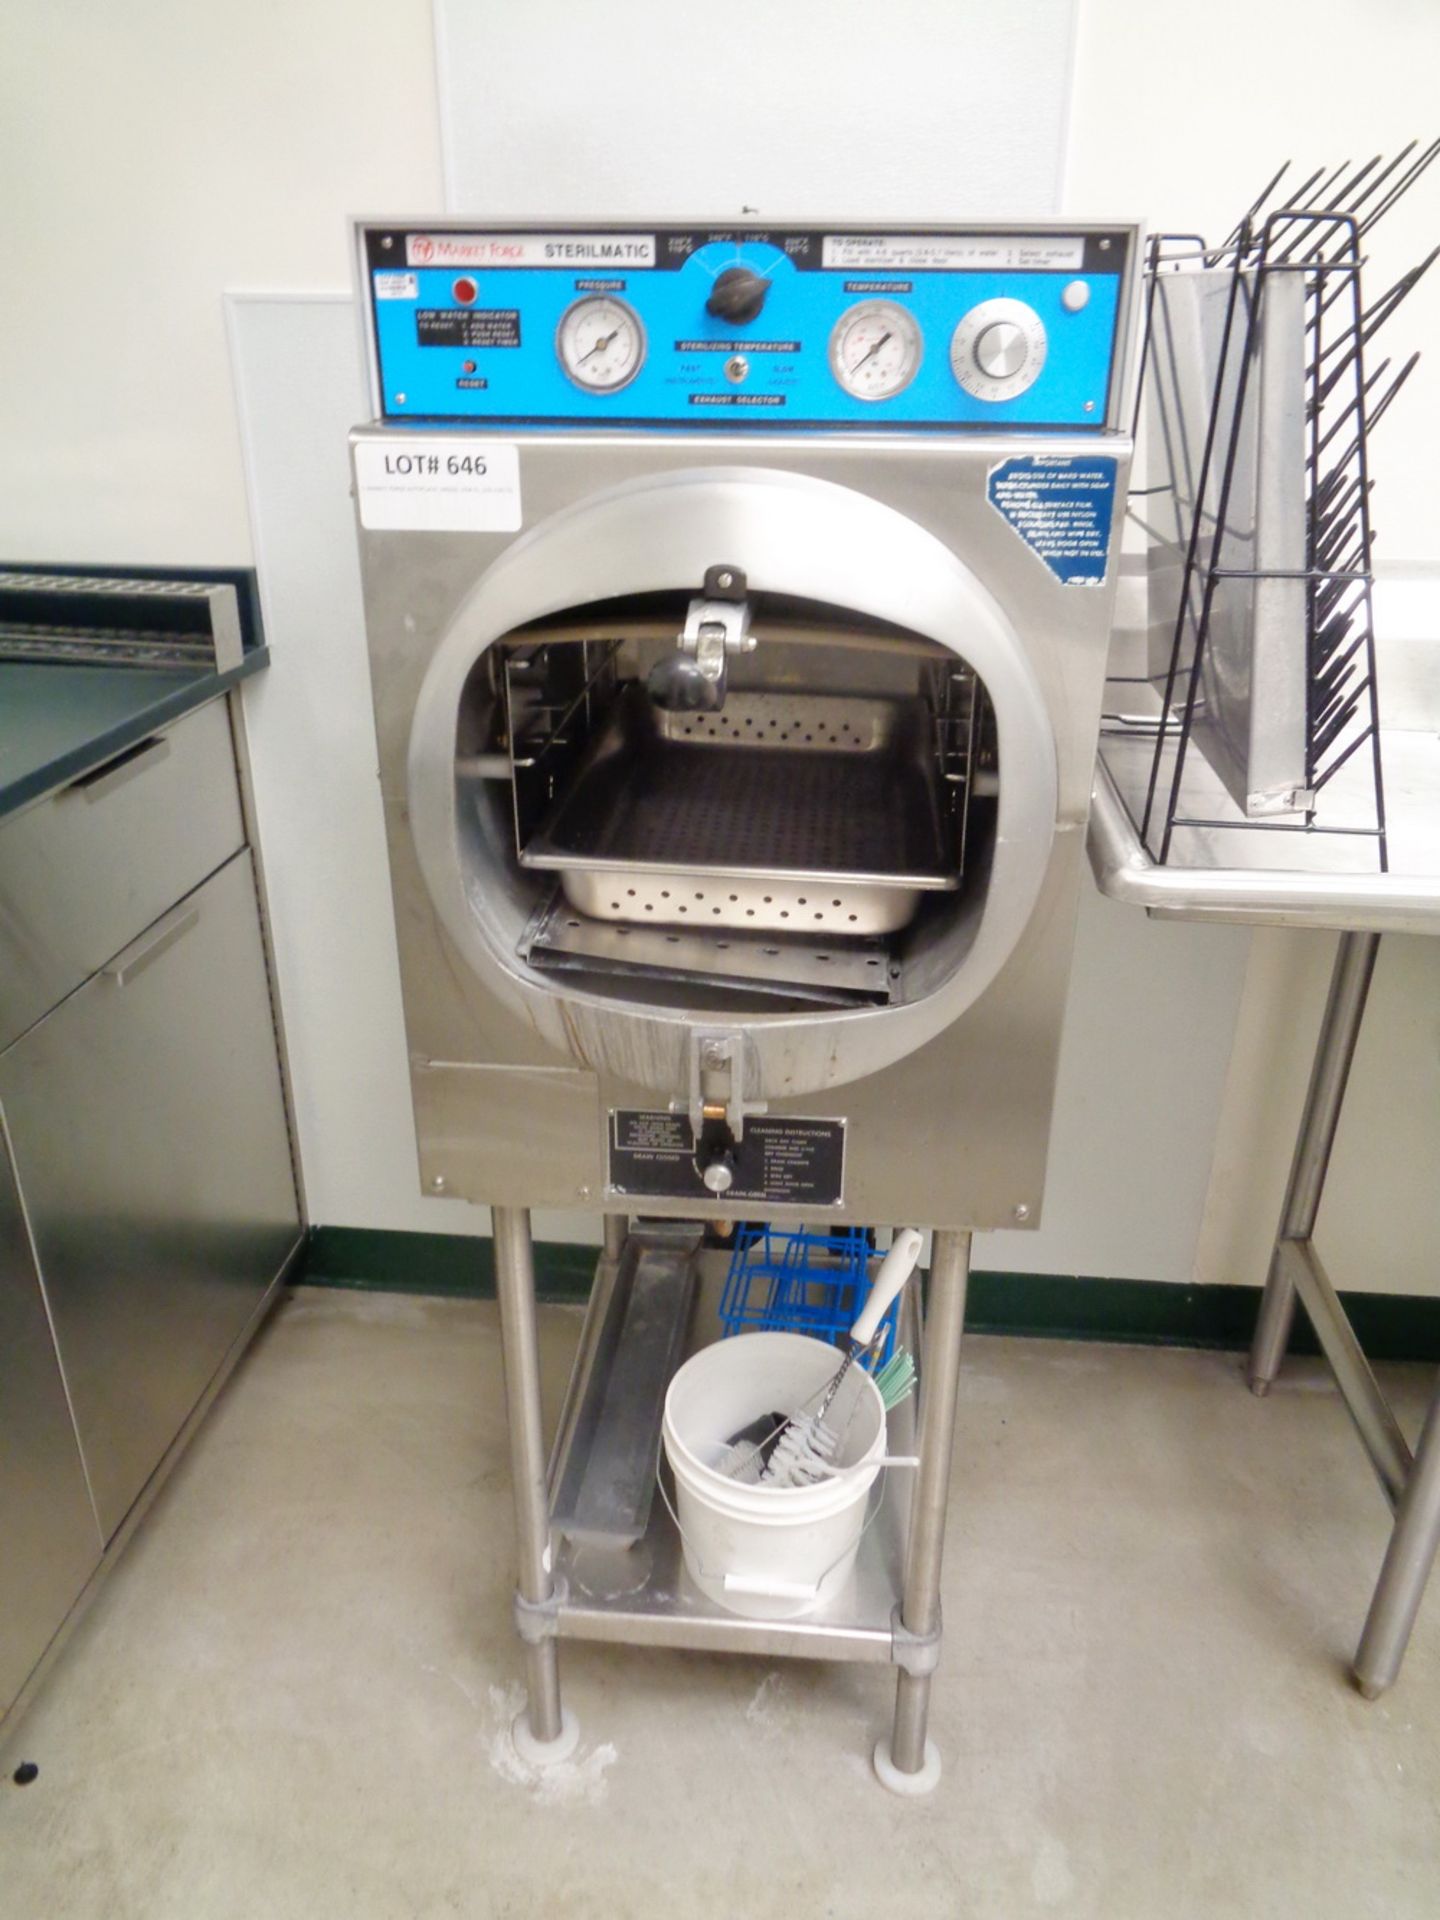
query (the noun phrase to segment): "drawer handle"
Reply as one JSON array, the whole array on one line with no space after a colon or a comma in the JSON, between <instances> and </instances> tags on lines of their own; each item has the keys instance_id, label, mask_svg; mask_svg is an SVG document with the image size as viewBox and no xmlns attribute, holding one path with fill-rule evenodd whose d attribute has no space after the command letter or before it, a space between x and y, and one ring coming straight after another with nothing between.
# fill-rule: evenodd
<instances>
[{"instance_id":1,"label":"drawer handle","mask_svg":"<svg viewBox=\"0 0 1440 1920\"><path fill-rule=\"evenodd\" d=\"M124 950L102 969L103 973L119 987L123 988L184 936L200 919L200 907L192 904L177 908Z\"/></svg>"},{"instance_id":2,"label":"drawer handle","mask_svg":"<svg viewBox=\"0 0 1440 1920\"><path fill-rule=\"evenodd\" d=\"M167 736L153 736L122 751L70 783L64 792L81 794L87 801L94 802L168 755L171 746Z\"/></svg>"}]
</instances>

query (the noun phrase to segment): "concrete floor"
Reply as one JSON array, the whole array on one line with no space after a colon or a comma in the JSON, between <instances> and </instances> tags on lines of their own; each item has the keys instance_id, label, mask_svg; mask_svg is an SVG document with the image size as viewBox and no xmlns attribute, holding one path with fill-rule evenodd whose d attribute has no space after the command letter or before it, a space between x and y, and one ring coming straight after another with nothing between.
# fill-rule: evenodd
<instances>
[{"instance_id":1,"label":"concrete floor","mask_svg":"<svg viewBox=\"0 0 1440 1920\"><path fill-rule=\"evenodd\" d=\"M520 1668L508 1627L511 1526L495 1308L301 1289L265 1331L0 1757L0 1915L51 1920L391 1920L392 1916L662 1915L757 1920L881 1915L1187 1920L1192 1916L1434 1916L1440 1905L1440 1603L1432 1595L1397 1690L1367 1707L1344 1677L1385 1540L1384 1506L1318 1362L1294 1362L1266 1404L1243 1391L1238 1356L978 1339L968 1345L947 1584L947 1645L932 1724L947 1770L932 1800L897 1802L873 1784L867 1754L891 1704L889 1679L874 1670L575 1646L563 1650L563 1678L584 1734L578 1758L548 1777L528 1774L507 1741ZM549 1378L557 1395L579 1323L575 1310L550 1309L541 1326ZM1386 1370L1407 1426L1421 1410L1426 1370ZM23 1790L9 1776L27 1758L41 1774Z\"/></svg>"}]
</instances>

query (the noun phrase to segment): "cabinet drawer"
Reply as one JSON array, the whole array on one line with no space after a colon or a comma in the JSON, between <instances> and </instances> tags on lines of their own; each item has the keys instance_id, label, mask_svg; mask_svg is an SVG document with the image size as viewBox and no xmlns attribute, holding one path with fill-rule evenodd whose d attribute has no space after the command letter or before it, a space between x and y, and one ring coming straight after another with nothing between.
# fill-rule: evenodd
<instances>
[{"instance_id":1,"label":"cabinet drawer","mask_svg":"<svg viewBox=\"0 0 1440 1920\"><path fill-rule=\"evenodd\" d=\"M0 1049L22 1032L243 845L244 831L227 709L218 699L0 824Z\"/></svg>"},{"instance_id":2,"label":"cabinet drawer","mask_svg":"<svg viewBox=\"0 0 1440 1920\"><path fill-rule=\"evenodd\" d=\"M243 851L0 1056L0 1091L100 1526L108 1541L206 1387L299 1235L298 1212L250 857Z\"/></svg>"}]
</instances>

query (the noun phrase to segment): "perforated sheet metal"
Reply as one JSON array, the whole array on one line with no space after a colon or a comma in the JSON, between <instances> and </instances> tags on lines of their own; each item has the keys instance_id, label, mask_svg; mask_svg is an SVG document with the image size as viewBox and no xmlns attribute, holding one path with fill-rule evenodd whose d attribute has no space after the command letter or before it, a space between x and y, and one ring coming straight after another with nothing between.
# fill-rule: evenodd
<instances>
[{"instance_id":1,"label":"perforated sheet metal","mask_svg":"<svg viewBox=\"0 0 1440 1920\"><path fill-rule=\"evenodd\" d=\"M559 972L586 968L675 979L700 975L741 990L809 999L821 1004L884 1003L890 999L895 968L887 944L877 939L739 931L701 921L671 931L662 925L615 925L611 920L580 915L562 898L536 917L521 948L529 963Z\"/></svg>"}]
</instances>

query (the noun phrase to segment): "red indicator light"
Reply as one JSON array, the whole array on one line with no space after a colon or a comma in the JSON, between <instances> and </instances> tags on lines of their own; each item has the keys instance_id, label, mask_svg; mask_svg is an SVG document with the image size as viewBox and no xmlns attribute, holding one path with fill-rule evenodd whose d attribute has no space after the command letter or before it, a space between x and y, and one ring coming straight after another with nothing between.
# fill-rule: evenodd
<instances>
[{"instance_id":1,"label":"red indicator light","mask_svg":"<svg viewBox=\"0 0 1440 1920\"><path fill-rule=\"evenodd\" d=\"M461 277L454 281L452 290L454 299L462 305L473 304L478 294L478 289L474 280L468 277Z\"/></svg>"},{"instance_id":2,"label":"red indicator light","mask_svg":"<svg viewBox=\"0 0 1440 1920\"><path fill-rule=\"evenodd\" d=\"M475 372L476 368L476 363L472 360L466 360L462 365L462 371L466 374L471 374Z\"/></svg>"}]
</instances>

